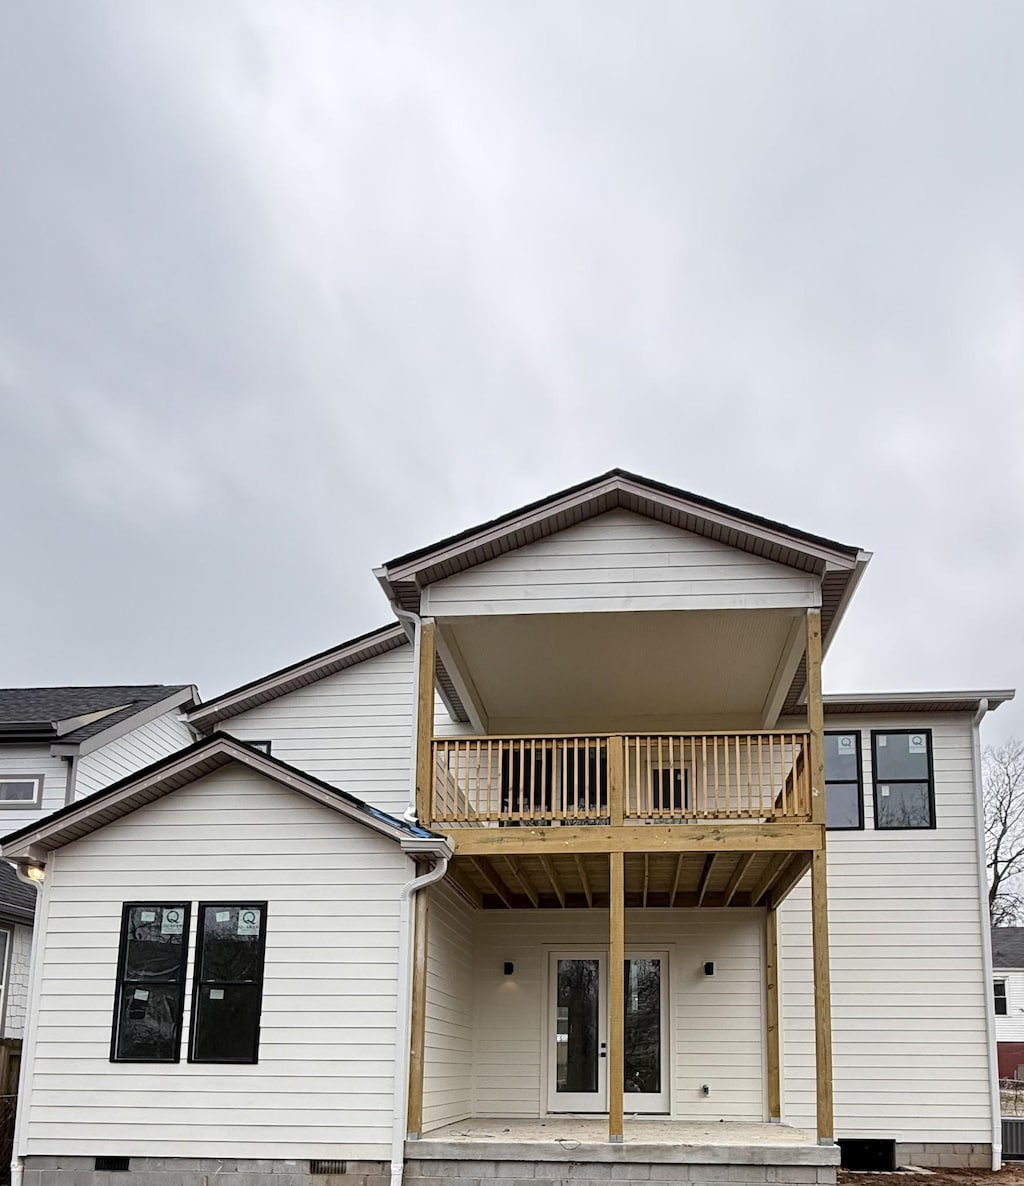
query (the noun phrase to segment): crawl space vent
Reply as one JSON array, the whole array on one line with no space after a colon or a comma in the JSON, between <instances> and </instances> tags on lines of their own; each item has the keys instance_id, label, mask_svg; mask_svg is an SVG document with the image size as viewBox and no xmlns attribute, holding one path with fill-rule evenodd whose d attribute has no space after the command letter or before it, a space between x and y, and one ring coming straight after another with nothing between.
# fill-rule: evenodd
<instances>
[{"instance_id":1,"label":"crawl space vent","mask_svg":"<svg viewBox=\"0 0 1024 1186\"><path fill-rule=\"evenodd\" d=\"M347 1174L347 1161L338 1159L316 1159L310 1161L310 1173L313 1175L324 1175Z\"/></svg>"},{"instance_id":2,"label":"crawl space vent","mask_svg":"<svg viewBox=\"0 0 1024 1186\"><path fill-rule=\"evenodd\" d=\"M113 1172L128 1172L130 1168L130 1159L127 1157L115 1156L95 1156L94 1170L98 1172L102 1171Z\"/></svg>"}]
</instances>

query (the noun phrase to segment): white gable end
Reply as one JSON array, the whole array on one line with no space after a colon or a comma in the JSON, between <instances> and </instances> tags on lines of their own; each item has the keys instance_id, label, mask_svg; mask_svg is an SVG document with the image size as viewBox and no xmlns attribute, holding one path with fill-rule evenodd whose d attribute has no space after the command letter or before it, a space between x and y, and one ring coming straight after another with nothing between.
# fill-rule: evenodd
<instances>
[{"instance_id":1,"label":"white gable end","mask_svg":"<svg viewBox=\"0 0 1024 1186\"><path fill-rule=\"evenodd\" d=\"M805 608L821 605L820 583L817 577L620 508L429 585L423 596L423 612L436 617L500 614L614 612L641 610Z\"/></svg>"}]
</instances>

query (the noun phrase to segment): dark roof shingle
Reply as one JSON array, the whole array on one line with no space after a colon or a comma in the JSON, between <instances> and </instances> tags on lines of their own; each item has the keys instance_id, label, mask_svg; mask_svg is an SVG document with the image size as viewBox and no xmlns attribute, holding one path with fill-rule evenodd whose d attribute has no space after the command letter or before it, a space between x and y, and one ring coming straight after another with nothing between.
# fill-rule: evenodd
<instances>
[{"instance_id":1,"label":"dark roof shingle","mask_svg":"<svg viewBox=\"0 0 1024 1186\"><path fill-rule=\"evenodd\" d=\"M99 733L174 694L188 689L191 685L117 685L111 686L54 687L0 689L0 727L14 732L20 724L27 727L50 724L111 709L117 710L61 736L62 742L79 742Z\"/></svg>"}]
</instances>

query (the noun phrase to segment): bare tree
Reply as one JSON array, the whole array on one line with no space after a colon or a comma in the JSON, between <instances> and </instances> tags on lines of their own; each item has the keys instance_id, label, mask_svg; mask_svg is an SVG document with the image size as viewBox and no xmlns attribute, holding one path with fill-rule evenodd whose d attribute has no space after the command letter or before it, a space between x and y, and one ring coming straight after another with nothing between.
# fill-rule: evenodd
<instances>
[{"instance_id":1,"label":"bare tree","mask_svg":"<svg viewBox=\"0 0 1024 1186\"><path fill-rule=\"evenodd\" d=\"M983 760L983 774L985 801L986 854L989 879L989 905L992 925L1014 925L1024 920L1024 895L1016 879L1024 872L1024 740L1012 738L999 748L987 747Z\"/></svg>"}]
</instances>

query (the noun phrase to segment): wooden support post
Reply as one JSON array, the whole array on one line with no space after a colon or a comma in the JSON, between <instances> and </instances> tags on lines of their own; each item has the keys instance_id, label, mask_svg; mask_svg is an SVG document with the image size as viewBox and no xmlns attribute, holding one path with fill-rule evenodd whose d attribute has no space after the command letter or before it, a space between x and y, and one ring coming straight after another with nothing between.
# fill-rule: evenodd
<instances>
[{"instance_id":1,"label":"wooden support post","mask_svg":"<svg viewBox=\"0 0 1024 1186\"><path fill-rule=\"evenodd\" d=\"M824 825L826 821L825 786L824 737L821 664L822 656L821 612L817 609L808 609L806 620L806 653L808 726L810 733L810 776L811 798L810 811L812 823Z\"/></svg>"},{"instance_id":2,"label":"wooden support post","mask_svg":"<svg viewBox=\"0 0 1024 1186\"><path fill-rule=\"evenodd\" d=\"M612 853L609 857L610 900L609 905L609 1021L608 1082L609 1142L621 1143L624 1137L623 1116L624 1060L624 853Z\"/></svg>"},{"instance_id":3,"label":"wooden support post","mask_svg":"<svg viewBox=\"0 0 1024 1186\"><path fill-rule=\"evenodd\" d=\"M409 1139L417 1139L422 1131L427 963L428 901L426 893L421 890L415 898L415 923L412 980L407 1128Z\"/></svg>"},{"instance_id":4,"label":"wooden support post","mask_svg":"<svg viewBox=\"0 0 1024 1186\"><path fill-rule=\"evenodd\" d=\"M416 773L416 807L418 822L425 827L429 827L433 819L434 789L434 763L432 750L434 727L434 693L436 656L435 625L433 619L424 619L420 625L419 664L417 683L417 723L415 765Z\"/></svg>"},{"instance_id":5,"label":"wooden support post","mask_svg":"<svg viewBox=\"0 0 1024 1186\"><path fill-rule=\"evenodd\" d=\"M766 1026L767 1076L769 1120L774 1123L779 1122L781 1117L781 1077L779 987L777 913L774 907L766 909L766 1001L767 1005Z\"/></svg>"},{"instance_id":6,"label":"wooden support post","mask_svg":"<svg viewBox=\"0 0 1024 1186\"><path fill-rule=\"evenodd\" d=\"M827 882L827 861L825 849L813 851L811 870L812 937L814 988L815 1042L817 1117L818 1143L832 1143L834 1136L832 1050Z\"/></svg>"},{"instance_id":7,"label":"wooden support post","mask_svg":"<svg viewBox=\"0 0 1024 1186\"><path fill-rule=\"evenodd\" d=\"M607 740L608 780L608 805L611 827L621 827L624 823L624 797L625 765L624 738L620 736L611 736Z\"/></svg>"}]
</instances>

